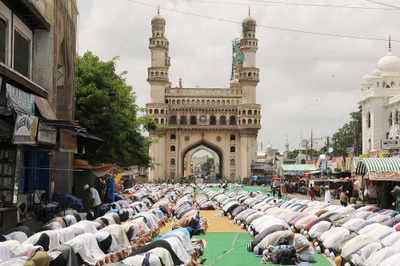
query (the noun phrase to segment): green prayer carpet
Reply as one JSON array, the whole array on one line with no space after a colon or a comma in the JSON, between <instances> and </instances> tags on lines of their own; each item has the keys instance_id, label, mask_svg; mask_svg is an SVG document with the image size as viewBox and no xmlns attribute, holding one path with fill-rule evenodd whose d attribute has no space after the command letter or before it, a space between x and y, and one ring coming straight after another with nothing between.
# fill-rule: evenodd
<instances>
[{"instance_id":1,"label":"green prayer carpet","mask_svg":"<svg viewBox=\"0 0 400 266\"><path fill-rule=\"evenodd\" d=\"M205 266L244 266L261 265L261 257L257 257L251 252L247 252L247 243L252 240L248 233L206 233L208 234L194 237L195 238L200 238L206 240L207 246L204 254L202 258L206 258ZM331 266L330 262L321 254L316 254L315 259L317 260L311 265L324 266ZM271 266L275 264L267 264Z\"/></svg>"}]
</instances>

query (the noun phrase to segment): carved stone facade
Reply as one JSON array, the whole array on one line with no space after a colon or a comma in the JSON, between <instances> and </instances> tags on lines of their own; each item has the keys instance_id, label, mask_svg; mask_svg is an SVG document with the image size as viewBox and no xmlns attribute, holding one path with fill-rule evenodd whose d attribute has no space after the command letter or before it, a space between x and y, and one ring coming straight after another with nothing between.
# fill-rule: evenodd
<instances>
[{"instance_id":1,"label":"carved stone facade","mask_svg":"<svg viewBox=\"0 0 400 266\"><path fill-rule=\"evenodd\" d=\"M387 150L400 151L400 73L400 57L392 53L390 41L389 42L389 49L387 54L378 61L376 69L370 74L364 75L362 83L362 97L360 103L362 110L362 148L363 154L368 154L375 151L379 152ZM393 142L389 147L385 147L385 142Z\"/></svg>"},{"instance_id":2,"label":"carved stone facade","mask_svg":"<svg viewBox=\"0 0 400 266\"><path fill-rule=\"evenodd\" d=\"M258 46L258 41L255 37L256 21L249 15L243 22L243 33L239 43L241 60L235 67L234 74L230 84L230 88L183 88L181 80L178 88L172 88L168 75L170 65L169 48L169 43L165 36L165 19L158 14L152 21L152 35L149 46L152 58L152 64L148 71L148 81L151 87L151 103L147 104L147 114L151 116L158 125L165 128L165 133L161 136L153 132L149 132L153 142L150 148L150 155L153 161L153 166L150 170L149 175L150 180L162 180L180 177L191 174L190 160L193 154L200 149L209 151L219 159L221 177L236 180L251 176L251 164L257 160L257 135L261 125L261 106L256 103L256 87L259 81L259 70L256 66L256 53Z\"/></svg>"}]
</instances>

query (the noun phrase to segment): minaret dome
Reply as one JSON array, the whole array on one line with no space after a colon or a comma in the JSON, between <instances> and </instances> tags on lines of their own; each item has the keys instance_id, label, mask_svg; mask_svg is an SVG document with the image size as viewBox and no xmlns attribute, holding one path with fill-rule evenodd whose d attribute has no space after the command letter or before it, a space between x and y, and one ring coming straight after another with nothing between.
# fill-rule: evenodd
<instances>
[{"instance_id":1,"label":"minaret dome","mask_svg":"<svg viewBox=\"0 0 400 266\"><path fill-rule=\"evenodd\" d=\"M245 18L242 23L243 31L243 37L249 37L248 34L249 33L255 33L256 29L256 20L252 17L251 16L250 9L249 7L248 15L249 16Z\"/></svg>"}]
</instances>

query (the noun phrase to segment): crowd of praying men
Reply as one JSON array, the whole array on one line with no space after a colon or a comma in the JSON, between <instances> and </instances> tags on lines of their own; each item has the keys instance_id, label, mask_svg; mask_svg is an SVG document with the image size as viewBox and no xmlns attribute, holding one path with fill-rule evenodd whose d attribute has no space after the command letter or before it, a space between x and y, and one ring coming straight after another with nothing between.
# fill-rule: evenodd
<instances>
[{"instance_id":1,"label":"crowd of praying men","mask_svg":"<svg viewBox=\"0 0 400 266\"><path fill-rule=\"evenodd\" d=\"M28 227L20 226L6 232L0 237L0 266L59 266L66 265L70 266L91 265L99 266L104 265L124 266L131 265L162 266L183 265L190 266L202 263L199 258L204 252L205 240L192 239L193 235L205 234L207 230L207 220L200 217L199 210L194 207L195 190L193 186L174 184L147 184L138 185L126 190L120 195L122 199L112 203L112 207L105 214L90 220L86 220L85 214L69 209L50 221L37 232L33 233ZM160 230L167 222L173 223L173 229L161 235Z\"/></svg>"},{"instance_id":2,"label":"crowd of praying men","mask_svg":"<svg viewBox=\"0 0 400 266\"><path fill-rule=\"evenodd\" d=\"M400 257L400 213L390 209L381 209L373 205L350 204L347 207L319 201L305 200L294 198L286 200L275 198L260 192L249 192L242 190L238 187L231 192L224 190L211 190L206 186L201 187L205 196L204 200L212 201L222 209L224 213L238 225L247 230L253 238L247 246L248 251L261 257L261 263L270 263L288 265L306 265L315 261L316 253L322 253L338 266L350 265L363 266L384 266L399 265Z\"/></svg>"}]
</instances>

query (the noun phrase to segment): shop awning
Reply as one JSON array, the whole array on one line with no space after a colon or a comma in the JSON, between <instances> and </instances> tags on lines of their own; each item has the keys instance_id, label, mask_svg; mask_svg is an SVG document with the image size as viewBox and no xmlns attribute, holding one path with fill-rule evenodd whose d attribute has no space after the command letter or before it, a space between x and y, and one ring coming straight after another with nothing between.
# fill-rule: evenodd
<instances>
[{"instance_id":1,"label":"shop awning","mask_svg":"<svg viewBox=\"0 0 400 266\"><path fill-rule=\"evenodd\" d=\"M370 180L391 181L400 181L400 158L363 158L358 161L356 169L356 174L367 176Z\"/></svg>"},{"instance_id":2,"label":"shop awning","mask_svg":"<svg viewBox=\"0 0 400 266\"><path fill-rule=\"evenodd\" d=\"M56 120L56 116L47 99L41 97L35 96L35 103L38 108L40 113L45 119L50 120Z\"/></svg>"},{"instance_id":3,"label":"shop awning","mask_svg":"<svg viewBox=\"0 0 400 266\"><path fill-rule=\"evenodd\" d=\"M284 164L281 166L284 172L306 172L313 171L317 170L317 167L315 165L311 164Z\"/></svg>"},{"instance_id":4,"label":"shop awning","mask_svg":"<svg viewBox=\"0 0 400 266\"><path fill-rule=\"evenodd\" d=\"M350 158L350 164L348 169L345 169L351 172L356 172L358 163L361 159L358 157L352 157L354 158Z\"/></svg>"},{"instance_id":5,"label":"shop awning","mask_svg":"<svg viewBox=\"0 0 400 266\"><path fill-rule=\"evenodd\" d=\"M118 165L114 164L102 164L97 166L93 166L88 163L88 161L76 159L74 162L74 169L83 169L92 171L92 173L98 177L99 177L103 176L107 174L111 171L115 169L120 169L120 167Z\"/></svg>"}]
</instances>

